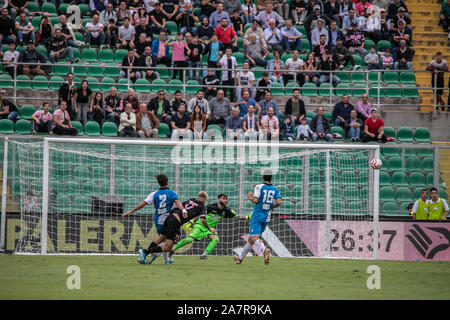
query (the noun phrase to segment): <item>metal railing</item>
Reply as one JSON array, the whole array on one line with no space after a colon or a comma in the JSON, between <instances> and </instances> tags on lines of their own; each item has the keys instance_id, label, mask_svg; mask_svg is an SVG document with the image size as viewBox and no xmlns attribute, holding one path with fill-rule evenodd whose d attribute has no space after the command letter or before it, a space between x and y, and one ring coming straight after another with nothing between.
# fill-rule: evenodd
<instances>
[{"instance_id":1,"label":"metal railing","mask_svg":"<svg viewBox=\"0 0 450 320\"><path fill-rule=\"evenodd\" d=\"M436 117L437 109L437 90L449 91L450 89L445 87L431 87L431 72L424 70L341 70L328 71L319 70L315 72L303 70L296 71L292 70L246 69L241 68L231 69L224 69L219 67L212 69L218 73L233 70L235 77L239 71L247 70L257 74L265 72L281 72L293 75L294 79L287 83L294 82L297 86L284 86L272 87L270 91L280 90L283 96L285 91L289 92L295 88L304 89L298 85L297 81L300 76L310 75L314 73L318 75L326 74L335 75L348 73L348 83L363 83L366 88L358 87L341 88L333 86L333 79L331 75L328 82L329 86L325 88L319 86L304 88L310 90L317 90L317 95L307 95L313 97L327 97L319 94L319 92L329 90L327 107L332 108L334 104L333 101L336 96L341 96L343 92L356 89L368 94L370 99L376 99L375 104L379 110L385 106L392 105L392 103L383 104L381 90L389 89L389 87L384 87L383 83L401 84L400 77L401 72L422 73L430 74L430 87L415 86L408 89L415 90L429 90L433 92L433 105L416 103L414 98L413 103L401 103L401 107L418 107L419 104L425 107L433 107L433 113ZM43 66L47 68L62 67L68 67L72 73L77 74L73 69L78 68L86 68L86 72L79 76L85 79L89 77L96 78L100 77L88 74L88 68L115 69L127 69L126 83L115 82L115 84L98 82L98 91L107 92L102 87L116 87L120 93L132 88L148 88L151 93L158 91L153 89L161 87L168 88L180 87L184 99L189 92L191 88L203 89L210 86L201 83L191 84L186 83L189 78L189 70L203 73L212 68L203 67L199 68L183 67L127 67L119 65L115 66L103 64L93 65L89 64L51 63L32 63L36 66ZM130 76L133 70L140 70L144 71L151 70L159 73L168 72L164 79L170 79L174 71L181 72L183 80L181 84L139 83L132 83ZM12 82L12 94L4 97L12 99L16 104L18 99L24 99L27 97L18 97L18 90L22 89L17 84L28 82L33 83L46 83L51 84L56 82L51 80L17 79L19 65L30 65L30 63L22 63L0 62L4 66L14 65L12 79L0 79L0 88L7 88L6 83ZM383 73L397 73L398 81L390 82L383 81ZM242 88L239 83L232 85L216 85L221 89L233 89ZM353 73L364 74L364 81L351 81ZM57 101L57 98L47 98L36 96L33 100ZM308 103L308 106L324 106L323 102L319 103ZM368 75L377 73L376 82ZM257 89L256 85L258 77L255 76L255 82L252 88ZM119 78L117 77L103 75L103 78ZM437 74L433 74L436 84ZM399 98L408 99L400 94ZM399 86L395 89L406 89ZM75 80L76 85L81 83ZM47 77L49 72L45 72ZM372 91L376 89L376 94Z\"/></svg>"}]
</instances>

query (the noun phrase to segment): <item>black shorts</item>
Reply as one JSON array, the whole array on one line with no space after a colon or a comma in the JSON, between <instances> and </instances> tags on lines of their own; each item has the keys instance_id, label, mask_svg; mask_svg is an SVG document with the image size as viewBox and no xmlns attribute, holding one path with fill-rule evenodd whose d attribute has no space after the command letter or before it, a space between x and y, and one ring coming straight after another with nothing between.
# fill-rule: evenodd
<instances>
[{"instance_id":1,"label":"black shorts","mask_svg":"<svg viewBox=\"0 0 450 320\"><path fill-rule=\"evenodd\" d=\"M181 226L180 222L178 220L174 215L170 214L165 220L161 232L161 234L165 236L167 240L168 239L171 240L175 240Z\"/></svg>"}]
</instances>

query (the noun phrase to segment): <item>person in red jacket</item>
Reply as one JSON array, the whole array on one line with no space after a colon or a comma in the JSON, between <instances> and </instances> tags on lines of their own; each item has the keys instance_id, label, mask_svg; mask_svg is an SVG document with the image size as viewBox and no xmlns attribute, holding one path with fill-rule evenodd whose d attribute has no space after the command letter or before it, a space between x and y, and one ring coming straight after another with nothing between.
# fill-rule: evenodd
<instances>
[{"instance_id":1,"label":"person in red jacket","mask_svg":"<svg viewBox=\"0 0 450 320\"><path fill-rule=\"evenodd\" d=\"M384 143L388 140L384 134L384 124L383 120L378 117L378 113L377 109L373 108L371 110L371 117L367 119L366 120L364 124L364 134L362 140L362 142L368 142L372 140Z\"/></svg>"},{"instance_id":2,"label":"person in red jacket","mask_svg":"<svg viewBox=\"0 0 450 320\"><path fill-rule=\"evenodd\" d=\"M225 17L221 21L221 25L216 28L214 32L217 34L218 38L219 41L224 45L224 49L231 48L233 52L237 52L239 49L237 45L238 37L233 29L233 28L228 26L228 21ZM233 41L234 38L234 43Z\"/></svg>"}]
</instances>

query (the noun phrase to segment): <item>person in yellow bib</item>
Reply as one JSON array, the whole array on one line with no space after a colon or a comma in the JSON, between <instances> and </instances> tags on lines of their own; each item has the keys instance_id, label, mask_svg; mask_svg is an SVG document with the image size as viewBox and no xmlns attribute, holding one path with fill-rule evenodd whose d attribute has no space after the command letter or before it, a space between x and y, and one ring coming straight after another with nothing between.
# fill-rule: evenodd
<instances>
[{"instance_id":1,"label":"person in yellow bib","mask_svg":"<svg viewBox=\"0 0 450 320\"><path fill-rule=\"evenodd\" d=\"M421 192L421 198L416 201L413 206L412 210L411 210L413 217L414 220L427 220L429 219L428 200L427 201L428 195L428 190L426 189L422 189Z\"/></svg>"},{"instance_id":2,"label":"person in yellow bib","mask_svg":"<svg viewBox=\"0 0 450 320\"><path fill-rule=\"evenodd\" d=\"M431 201L430 199L428 203L429 207L428 209L429 215L429 220L446 220L446 218L449 212L449 207L445 199L441 198L439 198L438 191L435 187L430 189L431 197Z\"/></svg>"}]
</instances>

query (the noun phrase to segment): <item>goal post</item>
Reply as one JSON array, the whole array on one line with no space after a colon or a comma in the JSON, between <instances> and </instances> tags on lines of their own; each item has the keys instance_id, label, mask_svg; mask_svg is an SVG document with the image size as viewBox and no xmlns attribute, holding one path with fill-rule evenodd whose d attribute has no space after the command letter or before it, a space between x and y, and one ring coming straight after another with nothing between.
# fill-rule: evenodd
<instances>
[{"instance_id":1,"label":"goal post","mask_svg":"<svg viewBox=\"0 0 450 320\"><path fill-rule=\"evenodd\" d=\"M312 143L201 141L179 141L132 139L57 138L49 137L40 142L9 141L16 144L19 156L21 219L21 235L15 250L18 254L135 254L138 248L148 246L157 236L153 220L154 209L151 204L130 216L122 217L121 213L133 208L152 192L157 190L156 174L163 173L169 177L169 187L177 192L181 201L194 197L202 190L208 193L208 205L215 202L219 193L227 194L230 207L242 215L251 214L254 205L247 200L247 193L262 181L263 172L269 169L273 176L272 184L279 189L283 201L281 207L273 209L271 221L262 237L274 255L285 257L317 257L378 258L378 206L379 172L371 168L369 163L372 158L381 156L378 144ZM242 249L248 236L248 222L223 219L217 228L221 242L211 254L229 255ZM206 246L205 241L200 241L180 250L179 254L199 255ZM189 230L182 230L182 237L189 235ZM365 236L363 245L358 237ZM261 254L254 249L253 254Z\"/></svg>"}]
</instances>

